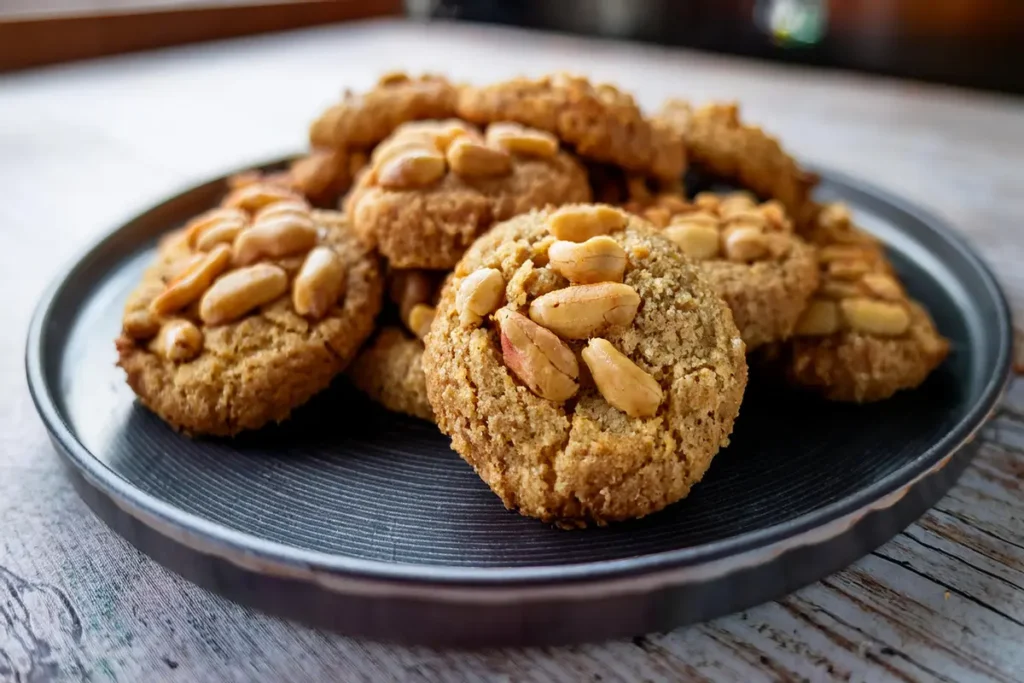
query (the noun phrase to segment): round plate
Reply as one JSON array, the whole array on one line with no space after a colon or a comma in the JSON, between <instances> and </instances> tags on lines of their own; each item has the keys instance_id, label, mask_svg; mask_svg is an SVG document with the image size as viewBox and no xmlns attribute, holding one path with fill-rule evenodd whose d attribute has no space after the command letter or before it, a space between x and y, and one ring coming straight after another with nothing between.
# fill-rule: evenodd
<instances>
[{"instance_id":1,"label":"round plate","mask_svg":"<svg viewBox=\"0 0 1024 683\"><path fill-rule=\"evenodd\" d=\"M439 645L549 644L639 634L721 615L780 596L852 563L909 524L949 489L973 454L972 436L996 405L1009 376L1011 333L1007 304L990 272L964 242L936 219L873 187L824 171L819 198L846 200L866 227L885 239L911 294L926 304L954 351L922 388L865 406L828 403L752 376L732 440L688 498L645 520L568 532L508 512L431 424L385 412L340 380L283 424L228 441L183 438L137 404L113 360L123 302L150 258L156 237L217 202L226 188L223 178L187 191L113 231L71 266L43 298L29 331L27 375L39 411L83 498L111 527L153 558L204 587L262 609L354 635Z\"/></svg>"}]
</instances>

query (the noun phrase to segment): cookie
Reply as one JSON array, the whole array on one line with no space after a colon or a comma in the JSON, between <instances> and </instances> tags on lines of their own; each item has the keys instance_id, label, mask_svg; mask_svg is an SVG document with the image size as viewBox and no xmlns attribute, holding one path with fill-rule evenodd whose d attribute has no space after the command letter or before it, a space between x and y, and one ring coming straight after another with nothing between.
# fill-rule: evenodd
<instances>
[{"instance_id":1,"label":"cookie","mask_svg":"<svg viewBox=\"0 0 1024 683\"><path fill-rule=\"evenodd\" d=\"M455 120L404 124L374 150L369 170L363 175L346 201L346 209L356 231L368 242L374 244L394 268L451 269L471 243L495 223L538 207L590 200L590 191L585 171L571 155L560 150L556 139L545 133L509 124L495 124L487 128L486 137L471 125Z\"/></svg>"},{"instance_id":2,"label":"cookie","mask_svg":"<svg viewBox=\"0 0 1024 683\"><path fill-rule=\"evenodd\" d=\"M741 121L738 103L713 103L697 108L682 100L668 100L655 118L660 123L682 136L691 162L716 176L736 183L753 191L764 198L778 200L800 229L814 213L810 195L818 180L817 176L801 168L798 163L783 150L777 139L769 135L759 127Z\"/></svg>"},{"instance_id":3,"label":"cookie","mask_svg":"<svg viewBox=\"0 0 1024 683\"><path fill-rule=\"evenodd\" d=\"M478 240L459 263L441 295L423 359L429 399L441 430L452 438L452 445L509 508L542 520L572 526L642 517L685 497L704 474L714 455L727 444L746 384L745 348L727 307L679 250L641 219L609 206L577 205L528 213L503 223Z\"/></svg>"},{"instance_id":4,"label":"cookie","mask_svg":"<svg viewBox=\"0 0 1024 683\"><path fill-rule=\"evenodd\" d=\"M346 90L341 101L327 109L310 127L310 145L315 148L344 149L369 149L387 137L401 124L417 120L450 118L454 113L457 88L443 77L429 74L418 77L412 77L400 72L385 74L371 90L359 95Z\"/></svg>"},{"instance_id":5,"label":"cookie","mask_svg":"<svg viewBox=\"0 0 1024 683\"><path fill-rule=\"evenodd\" d=\"M409 270L392 270L386 275L390 302L381 317L385 320L384 327L354 361L348 373L355 386L376 402L390 410L433 421L433 412L427 399L424 375L422 369L423 339L434 317L437 298L444 273L439 271Z\"/></svg>"},{"instance_id":6,"label":"cookie","mask_svg":"<svg viewBox=\"0 0 1024 683\"><path fill-rule=\"evenodd\" d=\"M769 350L768 355L783 371L791 384L817 392L830 400L860 402L883 400L902 390L918 386L947 356L950 344L939 333L925 309L907 296L878 241L853 225L848 209L840 204L830 204L818 211L808 237L817 247L822 282L794 330L794 337L779 348Z\"/></svg>"},{"instance_id":7,"label":"cookie","mask_svg":"<svg viewBox=\"0 0 1024 683\"><path fill-rule=\"evenodd\" d=\"M341 213L310 210L304 202L280 187L249 185L230 194L224 207L205 213L162 241L155 260L126 304L122 331L116 342L119 364L140 401L172 426L188 433L228 436L286 419L292 410L323 389L348 364L371 331L380 306L382 283L376 256L354 236Z\"/></svg>"},{"instance_id":8,"label":"cookie","mask_svg":"<svg viewBox=\"0 0 1024 683\"><path fill-rule=\"evenodd\" d=\"M703 274L731 309L736 324L749 352L765 344L788 339L818 284L818 265L814 249L794 234L791 222L777 200L758 205L746 192L723 195L700 193L691 203L678 195L659 195L646 202L631 202L626 208L641 214L657 226L690 257L698 262Z\"/></svg>"},{"instance_id":9,"label":"cookie","mask_svg":"<svg viewBox=\"0 0 1024 683\"><path fill-rule=\"evenodd\" d=\"M672 180L678 179L685 170L686 160L681 138L675 130L662 122L646 119L630 95L606 84L593 85L586 78L567 74L553 74L536 79L520 78L481 87L463 86L458 92L456 110L457 117L479 124L510 121L549 132L571 147L584 159L616 165L636 173Z\"/></svg>"}]
</instances>

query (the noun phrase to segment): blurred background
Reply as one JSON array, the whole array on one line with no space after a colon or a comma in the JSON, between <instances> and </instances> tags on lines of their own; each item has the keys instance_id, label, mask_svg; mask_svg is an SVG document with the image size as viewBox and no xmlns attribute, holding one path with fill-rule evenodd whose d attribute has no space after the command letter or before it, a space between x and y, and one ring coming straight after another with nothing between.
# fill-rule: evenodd
<instances>
[{"instance_id":1,"label":"blurred background","mask_svg":"<svg viewBox=\"0 0 1024 683\"><path fill-rule=\"evenodd\" d=\"M0 0L0 71L121 52L377 16L405 14L420 21L446 20L494 23L686 47L766 59L878 73L989 90L1024 93L1024 0L277 0L269 3L250 0Z\"/></svg>"}]
</instances>

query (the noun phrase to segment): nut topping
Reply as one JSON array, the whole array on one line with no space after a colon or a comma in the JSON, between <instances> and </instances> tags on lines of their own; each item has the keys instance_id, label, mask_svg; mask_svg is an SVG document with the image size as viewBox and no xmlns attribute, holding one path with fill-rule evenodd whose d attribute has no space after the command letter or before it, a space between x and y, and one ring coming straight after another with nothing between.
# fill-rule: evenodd
<instances>
[{"instance_id":1,"label":"nut topping","mask_svg":"<svg viewBox=\"0 0 1024 683\"><path fill-rule=\"evenodd\" d=\"M263 263L253 265L235 270L218 279L203 296L200 302L199 314L203 322L209 325L217 325L229 323L242 317L254 309L276 299L287 291L288 279L284 270L277 266Z\"/></svg>"},{"instance_id":2,"label":"nut topping","mask_svg":"<svg viewBox=\"0 0 1024 683\"><path fill-rule=\"evenodd\" d=\"M413 149L401 152L381 165L378 174L378 184L384 188L402 190L426 187L435 183L445 175L446 169L445 157L436 151L420 150Z\"/></svg>"},{"instance_id":3,"label":"nut topping","mask_svg":"<svg viewBox=\"0 0 1024 683\"><path fill-rule=\"evenodd\" d=\"M804 336L827 336L838 331L840 324L839 311L835 302L830 300L817 299L811 301L803 312L794 329L794 334Z\"/></svg>"},{"instance_id":4,"label":"nut topping","mask_svg":"<svg viewBox=\"0 0 1024 683\"><path fill-rule=\"evenodd\" d=\"M627 263L627 256L624 249L613 239L607 236L601 235L589 239L581 243L566 241L556 241L548 249L549 267L573 283L584 284L603 282L621 282Z\"/></svg>"},{"instance_id":5,"label":"nut topping","mask_svg":"<svg viewBox=\"0 0 1024 683\"><path fill-rule=\"evenodd\" d=\"M850 327L857 331L880 336L899 336L906 332L910 324L910 318L906 308L898 304L878 301L859 297L840 300L839 306L843 316Z\"/></svg>"},{"instance_id":6,"label":"nut topping","mask_svg":"<svg viewBox=\"0 0 1024 683\"><path fill-rule=\"evenodd\" d=\"M664 236L679 246L686 255L696 260L705 260L713 258L719 255L720 237L718 230L712 225L686 221L687 222L670 225L663 231Z\"/></svg>"},{"instance_id":7,"label":"nut topping","mask_svg":"<svg viewBox=\"0 0 1024 683\"><path fill-rule=\"evenodd\" d=\"M561 240L576 242L582 242L599 235L603 235L623 229L628 223L628 216L620 210L613 207L602 205L593 206L575 206L565 207L554 212L548 219L548 227L552 235Z\"/></svg>"},{"instance_id":8,"label":"nut topping","mask_svg":"<svg viewBox=\"0 0 1024 683\"><path fill-rule=\"evenodd\" d=\"M263 258L278 258L308 251L316 245L318 238L317 228L307 212L299 212L293 208L272 206L267 213L262 213L257 216L252 227L240 233L234 243L234 260L237 265L247 265Z\"/></svg>"},{"instance_id":9,"label":"nut topping","mask_svg":"<svg viewBox=\"0 0 1024 683\"><path fill-rule=\"evenodd\" d=\"M195 324L186 320L172 320L163 325L150 347L153 351L169 360L176 362L185 362L193 359L201 353L203 346L203 334Z\"/></svg>"},{"instance_id":10,"label":"nut topping","mask_svg":"<svg viewBox=\"0 0 1024 683\"><path fill-rule=\"evenodd\" d=\"M151 313L156 316L164 316L179 310L200 298L214 280L219 275L229 266L231 259L231 248L226 245L219 245L210 252L192 264L168 283L167 288L153 300L150 306Z\"/></svg>"},{"instance_id":11,"label":"nut topping","mask_svg":"<svg viewBox=\"0 0 1024 683\"><path fill-rule=\"evenodd\" d=\"M530 304L529 315L532 320L566 339L584 339L605 333L610 330L631 325L640 304L640 297L633 288L625 284L605 282L603 283L575 285L549 293L537 298Z\"/></svg>"},{"instance_id":12,"label":"nut topping","mask_svg":"<svg viewBox=\"0 0 1024 683\"><path fill-rule=\"evenodd\" d=\"M631 417L650 417L656 414L663 399L663 391L657 381L606 340L601 338L593 338L582 351L582 358L589 368L599 392L609 404Z\"/></svg>"},{"instance_id":13,"label":"nut topping","mask_svg":"<svg viewBox=\"0 0 1024 683\"><path fill-rule=\"evenodd\" d=\"M466 277L462 282L457 293L455 304L460 316L460 323L465 326L475 325L480 323L485 316L489 315L500 306L506 284L500 271L493 268L483 268L475 271Z\"/></svg>"},{"instance_id":14,"label":"nut topping","mask_svg":"<svg viewBox=\"0 0 1024 683\"><path fill-rule=\"evenodd\" d=\"M494 123L487 128L486 137L488 145L501 148L513 154L543 158L551 158L557 154L559 147L558 139L549 133L534 129L527 128L513 123Z\"/></svg>"},{"instance_id":15,"label":"nut topping","mask_svg":"<svg viewBox=\"0 0 1024 683\"><path fill-rule=\"evenodd\" d=\"M511 171L512 163L510 155L501 149L493 148L465 137L461 137L452 142L447 149L446 158L449 165L455 173L465 177L492 177L508 175Z\"/></svg>"},{"instance_id":16,"label":"nut topping","mask_svg":"<svg viewBox=\"0 0 1024 683\"><path fill-rule=\"evenodd\" d=\"M417 338L422 339L429 333L430 327L436 315L436 311L434 307L426 304L415 304L411 309L408 316L405 320L406 326Z\"/></svg>"},{"instance_id":17,"label":"nut topping","mask_svg":"<svg viewBox=\"0 0 1024 683\"><path fill-rule=\"evenodd\" d=\"M293 283L292 302L297 313L316 319L323 318L338 301L344 292L346 284L346 270L344 262L333 249L321 245L309 252Z\"/></svg>"},{"instance_id":18,"label":"nut topping","mask_svg":"<svg viewBox=\"0 0 1024 683\"><path fill-rule=\"evenodd\" d=\"M577 379L579 372L578 363L571 349L552 333L519 313L503 308L496 315L501 334L501 344L504 362L511 372L523 382L535 394L550 401L561 402L573 397L578 389Z\"/></svg>"}]
</instances>

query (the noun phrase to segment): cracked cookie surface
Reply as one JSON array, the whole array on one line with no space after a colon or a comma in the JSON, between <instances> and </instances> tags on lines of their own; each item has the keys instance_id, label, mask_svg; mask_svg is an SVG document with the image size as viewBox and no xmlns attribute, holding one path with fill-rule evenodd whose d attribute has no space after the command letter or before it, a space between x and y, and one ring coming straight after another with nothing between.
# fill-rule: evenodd
<instances>
[{"instance_id":1,"label":"cracked cookie surface","mask_svg":"<svg viewBox=\"0 0 1024 683\"><path fill-rule=\"evenodd\" d=\"M746 383L745 348L728 308L681 253L645 221L609 207L572 206L518 216L498 226L475 243L460 262L443 291L423 354L428 396L442 431L452 437L452 445L509 508L539 519L572 526L642 517L685 497L703 475L715 454L728 443ZM568 220L581 209L587 221Z\"/></svg>"},{"instance_id":2,"label":"cracked cookie surface","mask_svg":"<svg viewBox=\"0 0 1024 683\"><path fill-rule=\"evenodd\" d=\"M456 112L459 117L478 124L511 121L549 132L571 147L582 158L616 165L637 173L678 181L686 166L685 153L680 136L672 127L645 117L630 95L606 84L592 84L585 77L560 73L533 79L523 77L485 86L463 86L458 92Z\"/></svg>"},{"instance_id":3,"label":"cracked cookie surface","mask_svg":"<svg viewBox=\"0 0 1024 683\"><path fill-rule=\"evenodd\" d=\"M126 303L122 332L116 341L118 363L141 402L175 428L189 433L228 436L287 418L292 410L323 389L345 368L371 330L380 305L382 283L376 256L354 236L341 213L312 210L279 188L252 185L230 194L224 208L208 212L161 240L155 259ZM285 239L265 239L285 233Z\"/></svg>"},{"instance_id":4,"label":"cracked cookie surface","mask_svg":"<svg viewBox=\"0 0 1024 683\"><path fill-rule=\"evenodd\" d=\"M768 343L784 340L790 336L819 281L815 249L794 234L791 222L779 203L774 201L758 204L746 193L717 194L701 193L692 202L677 195L658 195L645 202L627 204L627 208L647 218L694 260L714 289L727 302L749 352Z\"/></svg>"},{"instance_id":5,"label":"cracked cookie surface","mask_svg":"<svg viewBox=\"0 0 1024 683\"><path fill-rule=\"evenodd\" d=\"M559 149L556 140L540 132L506 126L490 126L485 135L471 125L457 120L405 124L375 149L370 165L346 201L346 210L358 235L376 246L395 268L451 269L472 242L495 223L538 207L590 200L590 190L585 171L572 156Z\"/></svg>"}]
</instances>

